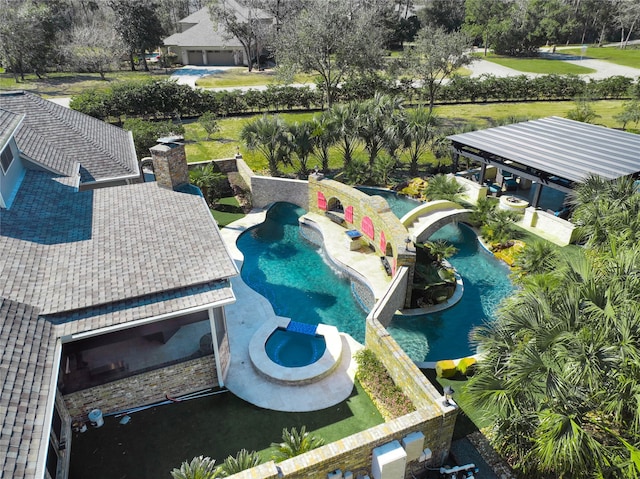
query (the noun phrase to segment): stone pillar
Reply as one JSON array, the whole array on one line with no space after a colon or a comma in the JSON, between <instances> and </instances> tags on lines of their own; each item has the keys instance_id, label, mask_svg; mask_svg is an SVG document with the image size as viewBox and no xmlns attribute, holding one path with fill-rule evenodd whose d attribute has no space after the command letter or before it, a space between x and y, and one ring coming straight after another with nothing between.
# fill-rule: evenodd
<instances>
[{"instance_id":1,"label":"stone pillar","mask_svg":"<svg viewBox=\"0 0 640 479\"><path fill-rule=\"evenodd\" d=\"M184 145L182 136L181 137L159 139L159 143L150 149L153 160L153 164L156 181L160 187L176 190L178 187L189 183L189 176Z\"/></svg>"}]
</instances>

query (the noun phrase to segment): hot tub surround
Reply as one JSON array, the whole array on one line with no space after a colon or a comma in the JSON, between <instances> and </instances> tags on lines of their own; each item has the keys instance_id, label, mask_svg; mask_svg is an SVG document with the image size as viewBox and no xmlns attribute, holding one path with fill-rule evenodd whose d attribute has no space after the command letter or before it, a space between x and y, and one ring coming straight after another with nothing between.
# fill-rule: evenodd
<instances>
[{"instance_id":1,"label":"hot tub surround","mask_svg":"<svg viewBox=\"0 0 640 479\"><path fill-rule=\"evenodd\" d=\"M316 334L324 337L326 344L325 353L316 361L306 366L293 368L280 365L275 362L268 356L265 346L271 334L279 328L286 329L291 321L289 318L276 317L272 320L267 321L253 334L249 347L249 354L253 368L264 378L282 384L296 384L301 385L313 383L327 376L339 365L342 352L342 341L337 328L319 323L316 330Z\"/></svg>"}]
</instances>

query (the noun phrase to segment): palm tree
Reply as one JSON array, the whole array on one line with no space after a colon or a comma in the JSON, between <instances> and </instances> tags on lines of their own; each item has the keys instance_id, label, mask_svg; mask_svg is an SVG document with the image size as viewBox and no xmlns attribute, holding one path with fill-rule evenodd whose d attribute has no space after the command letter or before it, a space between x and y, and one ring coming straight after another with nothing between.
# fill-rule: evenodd
<instances>
[{"instance_id":1,"label":"palm tree","mask_svg":"<svg viewBox=\"0 0 640 479\"><path fill-rule=\"evenodd\" d=\"M173 479L215 479L219 474L219 469L215 465L215 461L209 457L198 456L193 458L190 462L184 461L179 469L174 469L170 472Z\"/></svg>"},{"instance_id":2,"label":"palm tree","mask_svg":"<svg viewBox=\"0 0 640 479\"><path fill-rule=\"evenodd\" d=\"M569 201L574 210L571 221L576 224L579 232L589 247L598 249L607 248L611 245L612 240L618 244L631 246L640 241L640 193L634 179L630 177L624 177L611 181L592 175L576 188L569 197Z\"/></svg>"},{"instance_id":3,"label":"palm tree","mask_svg":"<svg viewBox=\"0 0 640 479\"><path fill-rule=\"evenodd\" d=\"M514 225L515 221L518 217L517 213L511 211L495 209L488 216L486 223L481 226L481 233L484 239L489 242L494 243L501 247L517 237L518 233Z\"/></svg>"},{"instance_id":4,"label":"palm tree","mask_svg":"<svg viewBox=\"0 0 640 479\"><path fill-rule=\"evenodd\" d=\"M224 188L224 183L229 181L225 175L219 171L215 171L214 165L210 163L205 166L200 166L192 168L189 172L190 183L196 186L200 189L205 200L211 208L221 196Z\"/></svg>"},{"instance_id":5,"label":"palm tree","mask_svg":"<svg viewBox=\"0 0 640 479\"><path fill-rule=\"evenodd\" d=\"M438 174L429 179L423 193L428 201L440 200L459 201L461 196L465 191L464 187L457 182L454 177L450 177L442 174Z\"/></svg>"},{"instance_id":6,"label":"palm tree","mask_svg":"<svg viewBox=\"0 0 640 479\"><path fill-rule=\"evenodd\" d=\"M328 171L329 167L329 149L338 141L338 137L334 122L332 122L330 114L325 111L319 116L314 116L312 121L313 123L312 133L313 145L313 150L312 154L321 161L321 167L324 172Z\"/></svg>"},{"instance_id":7,"label":"palm tree","mask_svg":"<svg viewBox=\"0 0 640 479\"><path fill-rule=\"evenodd\" d=\"M441 267L444 260L454 255L458 252L457 248L445 240L438 240L434 241L429 241L425 243L425 247L426 247L430 254L435 260L436 264Z\"/></svg>"},{"instance_id":8,"label":"palm tree","mask_svg":"<svg viewBox=\"0 0 640 479\"><path fill-rule=\"evenodd\" d=\"M221 477L227 477L248 469L250 469L262 463L262 460L259 454L255 451L250 452L245 449L241 449L235 456L228 456L218 469Z\"/></svg>"},{"instance_id":9,"label":"palm tree","mask_svg":"<svg viewBox=\"0 0 640 479\"><path fill-rule=\"evenodd\" d=\"M512 457L521 472L529 477L549 476L568 478L640 478L637 443L640 436L640 411L637 406L640 399L640 344L637 339L640 329L640 274L640 248L636 247L597 256L586 254L556 261L551 273L546 273L553 283L529 282L500 308L496 321L475 330L473 336L484 356L474 377L470 379L463 394L462 404L483 413L493 423L492 434L499 451Z\"/></svg>"},{"instance_id":10,"label":"palm tree","mask_svg":"<svg viewBox=\"0 0 640 479\"><path fill-rule=\"evenodd\" d=\"M344 168L348 167L352 161L356 143L356 121L358 108L358 104L354 102L344 103L333 105L329 111L330 118L333 125L333 129L337 138L337 145L343 156L343 164Z\"/></svg>"},{"instance_id":11,"label":"palm tree","mask_svg":"<svg viewBox=\"0 0 640 479\"><path fill-rule=\"evenodd\" d=\"M518 269L521 275L526 274L543 274L549 272L556 264L558 255L557 250L552 244L546 241L541 240L529 243L516 255L515 261L513 266Z\"/></svg>"},{"instance_id":12,"label":"palm tree","mask_svg":"<svg viewBox=\"0 0 640 479\"><path fill-rule=\"evenodd\" d=\"M279 115L269 116L265 114L261 118L257 119L243 127L240 134L240 138L251 151L257 150L264 155L268 163L269 173L273 176L277 176L280 163L286 160L290 147L290 139L287 126L283 119Z\"/></svg>"},{"instance_id":13,"label":"palm tree","mask_svg":"<svg viewBox=\"0 0 640 479\"><path fill-rule=\"evenodd\" d=\"M291 145L292 150L295 154L299 162L298 175L303 178L307 177L309 173L308 165L308 159L314 148L313 127L312 122L307 122L297 123L297 122L289 126Z\"/></svg>"},{"instance_id":14,"label":"palm tree","mask_svg":"<svg viewBox=\"0 0 640 479\"><path fill-rule=\"evenodd\" d=\"M412 175L416 175L418 171L419 160L429 147L429 143L432 138L434 129L438 125L438 120L437 116L427 109L421 107L413 109L407 111L404 127L404 140L405 146L409 155L410 171Z\"/></svg>"},{"instance_id":15,"label":"palm tree","mask_svg":"<svg viewBox=\"0 0 640 479\"><path fill-rule=\"evenodd\" d=\"M373 98L360 104L357 114L356 124L358 137L362 140L369 155L369 166L373 167L376 159L381 150L389 143L388 139L393 133L393 129L390 125L394 125L398 113L402 108L402 101L397 97L393 97L376 93Z\"/></svg>"},{"instance_id":16,"label":"palm tree","mask_svg":"<svg viewBox=\"0 0 640 479\"><path fill-rule=\"evenodd\" d=\"M491 214L496 208L498 203L490 198L480 198L474 206L469 218L470 222L477 227L487 222Z\"/></svg>"},{"instance_id":17,"label":"palm tree","mask_svg":"<svg viewBox=\"0 0 640 479\"><path fill-rule=\"evenodd\" d=\"M324 440L307 432L305 426L302 426L299 433L294 426L290 431L285 428L282 432L282 443L272 443L271 447L277 447L277 451L273 454L273 459L277 462L302 454L321 446L324 444Z\"/></svg>"}]
</instances>

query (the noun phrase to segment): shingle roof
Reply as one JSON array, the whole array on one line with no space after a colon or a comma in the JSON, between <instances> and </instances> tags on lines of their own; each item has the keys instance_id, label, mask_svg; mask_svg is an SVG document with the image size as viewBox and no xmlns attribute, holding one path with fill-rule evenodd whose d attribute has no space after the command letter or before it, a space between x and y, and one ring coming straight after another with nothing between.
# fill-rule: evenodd
<instances>
[{"instance_id":1,"label":"shingle roof","mask_svg":"<svg viewBox=\"0 0 640 479\"><path fill-rule=\"evenodd\" d=\"M449 136L454 143L480 150L571 181L581 182L592 173L607 179L640 173L640 136L625 132L557 117L551 117L542 119Z\"/></svg>"},{"instance_id":2,"label":"shingle roof","mask_svg":"<svg viewBox=\"0 0 640 479\"><path fill-rule=\"evenodd\" d=\"M44 315L91 307L228 278L237 274L237 270L229 255L211 216L201 197L160 188L155 182L76 192L51 178L49 173L28 171L11 209L4 211L0 220L0 296L39 307Z\"/></svg>"},{"instance_id":3,"label":"shingle roof","mask_svg":"<svg viewBox=\"0 0 640 479\"><path fill-rule=\"evenodd\" d=\"M242 44L232 35L228 33L222 24L216 26L211 20L208 8L205 7L183 19L178 23L187 24L195 24L181 33L174 34L164 39L164 44L168 46L191 47L204 47L215 48L242 47ZM250 15L268 21L271 17L265 12L258 9L254 9L250 12L248 8L241 4L232 0L224 0L228 9L234 12L240 21L245 21Z\"/></svg>"},{"instance_id":4,"label":"shingle roof","mask_svg":"<svg viewBox=\"0 0 640 479\"><path fill-rule=\"evenodd\" d=\"M222 26L214 25L209 16L207 8L204 8L186 18L190 19L189 23L195 23L195 25L180 33L176 33L164 39L164 44L168 46L191 47L208 47L212 48L216 47L221 49L231 47L241 47L241 43L234 37L229 34Z\"/></svg>"},{"instance_id":5,"label":"shingle roof","mask_svg":"<svg viewBox=\"0 0 640 479\"><path fill-rule=\"evenodd\" d=\"M77 162L81 165L81 182L85 183L118 177L140 175L131 133L115 126L46 100L36 95L26 92L1 92L0 97L0 108L16 114L25 114L25 119L15 135L18 146L23 154L54 172L70 176L77 171Z\"/></svg>"},{"instance_id":6,"label":"shingle roof","mask_svg":"<svg viewBox=\"0 0 640 479\"><path fill-rule=\"evenodd\" d=\"M0 108L0 149L2 149L13 133L18 126L23 117Z\"/></svg>"},{"instance_id":7,"label":"shingle roof","mask_svg":"<svg viewBox=\"0 0 640 479\"><path fill-rule=\"evenodd\" d=\"M47 409L46 405L50 394L52 373L54 372L54 351L56 339L50 323L38 318L38 312L36 308L0 297L0 412L0 476L13 479L34 478L38 467L42 465L39 459L47 442L43 440L43 434L49 426L46 422Z\"/></svg>"}]
</instances>

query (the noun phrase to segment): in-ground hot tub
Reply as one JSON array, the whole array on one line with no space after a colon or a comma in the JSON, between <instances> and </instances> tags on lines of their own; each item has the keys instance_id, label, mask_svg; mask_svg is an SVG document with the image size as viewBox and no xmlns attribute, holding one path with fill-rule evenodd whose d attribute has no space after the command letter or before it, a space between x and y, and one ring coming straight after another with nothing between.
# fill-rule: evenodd
<instances>
[{"instance_id":1,"label":"in-ground hot tub","mask_svg":"<svg viewBox=\"0 0 640 479\"><path fill-rule=\"evenodd\" d=\"M337 329L332 326L321 324L316 326L291 321L287 318L277 318L273 321L267 322L253 334L249 347L249 353L253 367L264 377L285 384L307 384L320 380L329 374L339 365L342 352L342 339Z\"/></svg>"}]
</instances>

